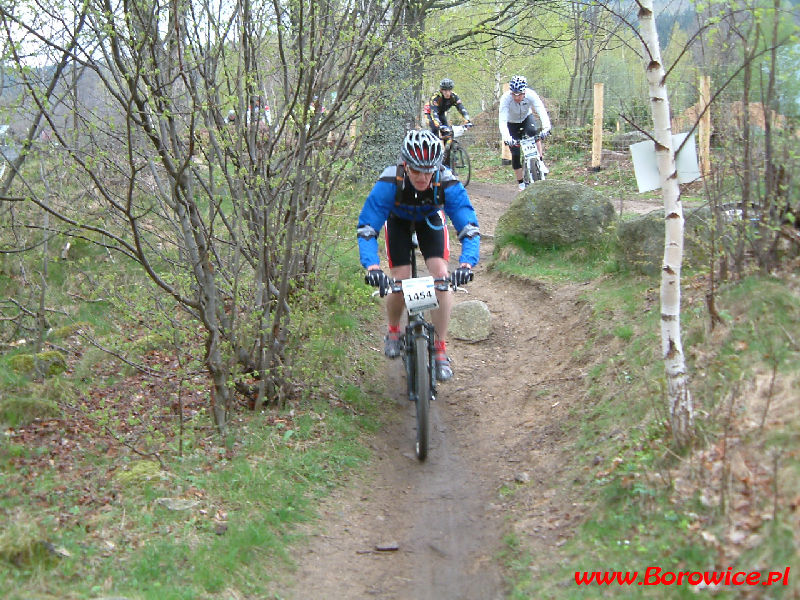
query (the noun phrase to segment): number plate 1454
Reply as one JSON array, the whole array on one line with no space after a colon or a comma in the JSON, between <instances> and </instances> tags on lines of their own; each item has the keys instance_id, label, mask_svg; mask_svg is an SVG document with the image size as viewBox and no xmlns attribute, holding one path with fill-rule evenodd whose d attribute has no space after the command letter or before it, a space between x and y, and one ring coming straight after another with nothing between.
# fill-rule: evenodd
<instances>
[{"instance_id":1,"label":"number plate 1454","mask_svg":"<svg viewBox=\"0 0 800 600\"><path fill-rule=\"evenodd\" d=\"M433 276L404 279L402 283L404 297L406 306L409 312L416 314L423 311L438 308L438 300L436 296L434 285L434 280Z\"/></svg>"}]
</instances>

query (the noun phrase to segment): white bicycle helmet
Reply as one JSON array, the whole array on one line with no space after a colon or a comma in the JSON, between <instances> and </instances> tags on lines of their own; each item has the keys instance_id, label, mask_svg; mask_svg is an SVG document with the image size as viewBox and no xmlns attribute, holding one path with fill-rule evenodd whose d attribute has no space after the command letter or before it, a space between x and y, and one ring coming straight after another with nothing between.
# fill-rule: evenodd
<instances>
[{"instance_id":1,"label":"white bicycle helmet","mask_svg":"<svg viewBox=\"0 0 800 600\"><path fill-rule=\"evenodd\" d=\"M454 81L449 78L445 78L441 80L440 85L440 89L443 90L453 90L454 88Z\"/></svg>"},{"instance_id":2,"label":"white bicycle helmet","mask_svg":"<svg viewBox=\"0 0 800 600\"><path fill-rule=\"evenodd\" d=\"M436 171L439 167L443 159L444 149L440 140L430 130L412 130L408 131L402 143L401 154L403 160L412 168L420 172L431 173Z\"/></svg>"},{"instance_id":3,"label":"white bicycle helmet","mask_svg":"<svg viewBox=\"0 0 800 600\"><path fill-rule=\"evenodd\" d=\"M510 79L509 86L511 92L524 92L527 86L527 81L525 77L520 75L515 75Z\"/></svg>"}]
</instances>

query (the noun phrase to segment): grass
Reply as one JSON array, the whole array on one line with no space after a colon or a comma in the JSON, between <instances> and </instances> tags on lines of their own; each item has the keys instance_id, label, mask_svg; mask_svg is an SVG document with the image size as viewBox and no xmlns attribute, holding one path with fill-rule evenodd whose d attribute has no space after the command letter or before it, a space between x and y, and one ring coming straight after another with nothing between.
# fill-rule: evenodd
<instances>
[{"instance_id":1,"label":"grass","mask_svg":"<svg viewBox=\"0 0 800 600\"><path fill-rule=\"evenodd\" d=\"M581 282L597 279L616 268L614 263L603 250L589 246L579 246L552 249L536 247L522 237L510 237L500 251L500 259L492 264L493 269L508 276L549 281L554 283Z\"/></svg>"},{"instance_id":2,"label":"grass","mask_svg":"<svg viewBox=\"0 0 800 600\"><path fill-rule=\"evenodd\" d=\"M665 380L660 352L658 291L653 280L622 272L604 272L602 251L579 270L564 249L548 251L514 243L514 252L498 252L493 268L517 277L558 282L594 277L584 296L592 310L592 339L578 354L594 361L588 372L588 401L573 411L572 453L576 461L564 469L563 481L575 480L571 490L593 507L577 530L559 551L549 556L535 555L518 536L507 537L504 561L510 575L511 599L543 598L564 599L594 597L656 598L693 598L698 594L692 585L624 586L578 586L575 573L639 571L640 582L648 566L665 572L781 571L799 566L793 500L800 491L800 461L797 454L800 413L796 406L796 387L800 377L800 349L792 339L800 324L800 297L776 277L755 276L721 287L716 304L725 321L710 336L703 274L685 282L682 319L698 424L698 446L679 452L672 448L664 397ZM795 597L800 587L793 579L788 586L769 587L769 598ZM713 595L720 598L738 598L744 589L725 585ZM731 531L746 531L748 543L731 541ZM738 468L745 478L725 482L723 475ZM744 457L746 467L736 466L734 456Z\"/></svg>"},{"instance_id":3,"label":"grass","mask_svg":"<svg viewBox=\"0 0 800 600\"><path fill-rule=\"evenodd\" d=\"M345 473L369 458L360 437L376 427L378 410L368 393L347 381L351 374L342 369L327 393L335 402L309 390L307 399L284 410L245 414L237 419L231 434L234 443L220 444L202 430L208 415L198 416L183 458L169 460L166 471L155 461L115 452L108 458L96 451L82 459L71 455L63 466L81 477L80 483L62 472L60 467L33 474L24 464L24 458L51 451L47 447L35 448L15 443L0 445L1 481L3 490L19 489L25 493L2 494L0 512L13 523L30 523L29 528L8 533L15 543L0 540L0 579L9 598L46 597L83 598L104 595L159 599L212 597L224 591L249 597L267 597L270 569L253 578L254 563L292 565L286 547L294 538L293 525L315 517L315 502L339 482ZM329 367L348 363L334 352L324 357L324 348L334 347L311 338L316 358L324 358L328 376L338 372ZM176 498L198 502L189 510L170 510L158 504L157 498ZM352 335L356 323L344 322L345 328L325 328L326 335ZM51 546L65 549L67 559L29 550Z\"/></svg>"},{"instance_id":4,"label":"grass","mask_svg":"<svg viewBox=\"0 0 800 600\"><path fill-rule=\"evenodd\" d=\"M326 274L294 305L291 324L292 349L305 358L292 364L286 378L298 383L283 407L254 412L236 407L225 439L212 429L205 382L189 378L181 384L185 411L195 413L181 424L176 420L168 363L159 364L158 356L170 356L173 341L154 334L156 323L138 323L122 318L125 310L117 298L96 298L98 271L91 271L91 255L71 274L65 262L55 273L69 291L90 301L77 305L66 293L52 302L70 307L70 316L50 332L51 342L74 349L68 372L39 382L5 367L13 351L0 357L0 418L5 433L0 439L0 585L4 599L118 597L143 599L235 597L269 597L272 575L292 568L295 559L288 550L299 534L296 525L316 518L318 500L346 479L346 474L370 459L363 441L381 422L381 378L364 385L363 373L376 370L377 353L364 351L369 324L377 315L378 305L372 300L348 234L346 252L340 251L342 237L331 230L332 242L326 248ZM129 357L147 363L153 371L167 374L154 381L87 343L81 332L89 332L98 340L110 340ZM181 339L187 355L202 356L202 348L192 348L193 339ZM0 280L3 292L13 296L14 278ZM98 255L93 255L96 265L109 271ZM92 247L77 249L92 254Z\"/></svg>"},{"instance_id":5,"label":"grass","mask_svg":"<svg viewBox=\"0 0 800 600\"><path fill-rule=\"evenodd\" d=\"M317 518L316 502L371 457L361 440L379 427L381 390L369 384L378 352L366 352L365 322L377 315L351 243L348 252L326 254L328 273L294 309L290 338L304 358L288 375L299 384L287 406L259 412L238 411L225 440L211 430L204 382L184 382L183 399L197 413L180 425L159 390L85 342L75 331L85 327L101 338L131 331L116 318L114 299L97 297L88 265L107 267L89 245L72 249L85 260L81 274L55 273L71 292L90 300L76 305L73 320L50 335L58 344L81 343L81 357L66 374L37 383L6 368L9 352L0 359L1 421L20 435L0 437L0 588L7 598L272 598L270 577L293 566L292 545L300 536L297 525ZM791 499L800 496L799 417L791 392L798 381L797 325L800 320L797 297L774 277L753 277L719 289L718 308L725 321L709 336L702 286L688 287L682 315L699 423L699 445L680 454L671 447L664 404L664 378L658 335L658 291L653 280L619 272L606 247L538 249L514 239L492 267L512 277L539 281L588 283L584 298L592 308L592 342L574 352L588 364L586 403L572 412L571 451L576 460L561 475L592 508L569 542L544 556L532 552L521 535L508 534L502 560L509 574L509 599L598 597L596 591L577 587L574 572L642 569L654 564L665 570L766 569L798 564ZM589 175L580 157L553 145L551 155L562 171L613 193L635 194L629 175L618 169ZM469 148L481 179L498 183L513 182L511 168L498 166L496 151ZM606 589L608 597L694 597L688 586ZM722 447L746 457L752 480L748 485L732 476L732 458L720 464L716 454ZM137 357L163 348L145 328L125 342ZM729 540L730 523L741 524L758 542L743 548ZM767 397L780 421L758 427ZM0 273L0 292L13 297L15 281ZM513 505L517 486L504 486L499 494ZM190 508L167 508L163 498L185 501ZM722 486L720 470L728 469L730 487ZM771 587L776 598L797 592ZM145 411L142 397L155 403ZM733 597L730 589L714 597ZM65 292L59 301L73 302Z\"/></svg>"}]
</instances>

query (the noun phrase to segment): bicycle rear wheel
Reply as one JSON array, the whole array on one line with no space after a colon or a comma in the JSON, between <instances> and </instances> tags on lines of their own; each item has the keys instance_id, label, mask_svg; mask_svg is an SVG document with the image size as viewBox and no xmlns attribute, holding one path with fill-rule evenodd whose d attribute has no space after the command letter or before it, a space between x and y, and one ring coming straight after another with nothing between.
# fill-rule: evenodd
<instances>
[{"instance_id":1,"label":"bicycle rear wheel","mask_svg":"<svg viewBox=\"0 0 800 600\"><path fill-rule=\"evenodd\" d=\"M469 183L471 176L471 163L470 158L466 150L458 144L451 149L450 156L450 165L451 171L458 176L465 188Z\"/></svg>"},{"instance_id":2,"label":"bicycle rear wheel","mask_svg":"<svg viewBox=\"0 0 800 600\"><path fill-rule=\"evenodd\" d=\"M414 371L416 398L416 423L417 427L416 444L416 456L421 462L427 458L429 435L429 412L431 392L431 379L430 358L427 338L423 335L418 335L414 337L415 365Z\"/></svg>"}]
</instances>

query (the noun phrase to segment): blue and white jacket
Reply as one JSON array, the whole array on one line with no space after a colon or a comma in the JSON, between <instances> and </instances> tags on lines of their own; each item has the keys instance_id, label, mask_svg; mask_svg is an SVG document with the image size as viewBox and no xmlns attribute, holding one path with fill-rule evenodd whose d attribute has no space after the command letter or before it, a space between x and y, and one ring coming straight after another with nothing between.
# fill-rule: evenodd
<instances>
[{"instance_id":1,"label":"blue and white jacket","mask_svg":"<svg viewBox=\"0 0 800 600\"><path fill-rule=\"evenodd\" d=\"M480 234L476 214L463 185L448 168L443 167L435 174L430 189L418 193L405 175L399 184L397 166L390 166L385 169L371 190L360 213L358 223L358 243L361 263L365 268L379 263L377 236L389 216L393 214L400 218L418 222L422 222L442 209L453 224L461 242L460 262L475 266L479 259ZM401 187L398 195L398 183Z\"/></svg>"}]
</instances>

